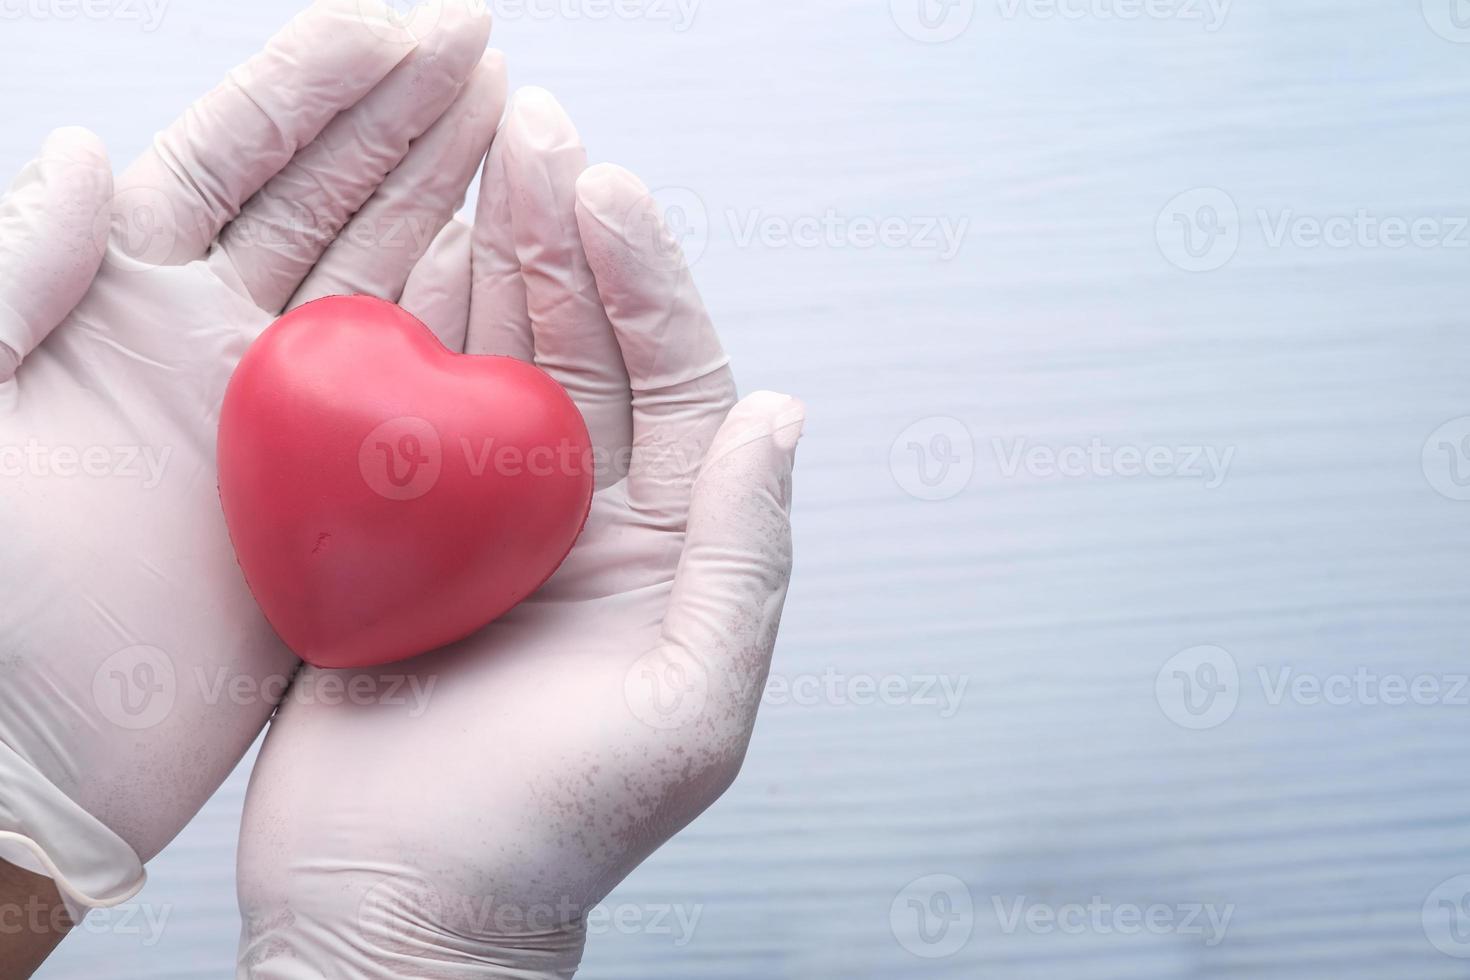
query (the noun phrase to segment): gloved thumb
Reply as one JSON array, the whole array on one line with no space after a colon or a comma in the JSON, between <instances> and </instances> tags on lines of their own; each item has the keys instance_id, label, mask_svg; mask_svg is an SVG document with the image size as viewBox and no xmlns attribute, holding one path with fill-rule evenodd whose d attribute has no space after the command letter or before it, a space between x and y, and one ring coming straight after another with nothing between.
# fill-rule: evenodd
<instances>
[{"instance_id":1,"label":"gloved thumb","mask_svg":"<svg viewBox=\"0 0 1470 980\"><path fill-rule=\"evenodd\" d=\"M22 170L0 203L0 386L9 385L19 364L71 312L89 288L101 264L106 248L113 179L105 147L96 135L84 129L71 127L53 131L44 143L40 155Z\"/></svg>"},{"instance_id":2,"label":"gloved thumb","mask_svg":"<svg viewBox=\"0 0 1470 980\"><path fill-rule=\"evenodd\" d=\"M805 406L794 397L759 391L738 402L718 430L695 481L684 548L663 627L663 643L691 658L687 668L698 671L708 692L707 712L734 727L731 735L747 737L769 666L792 566L790 511L795 450L805 421Z\"/></svg>"}]
</instances>

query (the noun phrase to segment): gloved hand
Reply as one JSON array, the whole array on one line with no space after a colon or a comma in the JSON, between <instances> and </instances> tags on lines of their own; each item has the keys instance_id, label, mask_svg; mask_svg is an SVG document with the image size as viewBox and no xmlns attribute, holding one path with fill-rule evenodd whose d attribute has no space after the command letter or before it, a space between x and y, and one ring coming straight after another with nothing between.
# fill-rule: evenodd
<instances>
[{"instance_id":1,"label":"gloved hand","mask_svg":"<svg viewBox=\"0 0 1470 980\"><path fill-rule=\"evenodd\" d=\"M394 290L462 201L504 106L504 77L499 55L484 55L489 19L464 0L429 8L435 30L416 40L378 0L321 0L179 119L115 184L99 139L83 130L58 130L0 205L0 536L6 543L0 688L0 858L51 877L74 908L123 902L143 885L143 863L173 838L235 765L267 720L297 665L256 609L233 558L217 498L214 445L218 406L231 369L252 338L288 303L351 287Z\"/></svg>"},{"instance_id":2,"label":"gloved hand","mask_svg":"<svg viewBox=\"0 0 1470 980\"><path fill-rule=\"evenodd\" d=\"M332 672L303 667L297 686L395 693L378 699L287 695L252 775L239 854L239 895L244 921L238 975L252 978L569 977L581 959L587 913L632 869L721 795L742 764L769 666L791 567L789 514L792 464L805 410L794 398L759 392L736 405L733 376L679 249L642 183L614 166L591 168L570 122L549 94L526 89L517 96L488 159L475 227L451 226L412 277L403 301L454 347L534 359L572 392L605 459L631 456L631 472L605 474L584 533L566 563L538 593L478 634L451 647L389 667Z\"/></svg>"}]
</instances>

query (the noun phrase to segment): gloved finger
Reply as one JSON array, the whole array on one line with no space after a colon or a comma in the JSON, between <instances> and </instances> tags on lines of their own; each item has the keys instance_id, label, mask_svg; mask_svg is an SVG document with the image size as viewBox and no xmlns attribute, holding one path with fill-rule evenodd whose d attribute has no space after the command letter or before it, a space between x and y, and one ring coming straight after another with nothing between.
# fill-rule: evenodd
<instances>
[{"instance_id":1,"label":"gloved finger","mask_svg":"<svg viewBox=\"0 0 1470 980\"><path fill-rule=\"evenodd\" d=\"M318 0L275 36L262 52L229 73L223 84L187 109L118 180L114 212L113 243L128 255L153 265L180 264L202 257L226 223L237 215L245 202L275 175L339 113L365 97L417 45L414 37L379 0Z\"/></svg>"},{"instance_id":2,"label":"gloved finger","mask_svg":"<svg viewBox=\"0 0 1470 980\"><path fill-rule=\"evenodd\" d=\"M544 89L528 88L518 91L502 133L515 250L523 273L537 364L563 385L583 414L598 460L623 458L632 440L631 395L623 359L582 248L575 214L576 180L586 168L587 156L574 127L558 102ZM622 478L616 470L599 464L597 483L599 489Z\"/></svg>"},{"instance_id":3,"label":"gloved finger","mask_svg":"<svg viewBox=\"0 0 1470 980\"><path fill-rule=\"evenodd\" d=\"M458 97L441 118L415 142L404 159L330 247L290 303L291 309L325 296L363 293L397 303L411 272L440 231L462 205L469 186L487 150L504 107L506 90L504 56L494 50L485 53Z\"/></svg>"},{"instance_id":4,"label":"gloved finger","mask_svg":"<svg viewBox=\"0 0 1470 980\"><path fill-rule=\"evenodd\" d=\"M358 104L340 114L245 206L241 214L222 233L220 241L253 300L269 313L278 313L296 292L332 240L408 153L411 142L421 136L451 105L483 54L490 29L489 11L474 0L430 0L422 17L433 26L412 52Z\"/></svg>"},{"instance_id":5,"label":"gloved finger","mask_svg":"<svg viewBox=\"0 0 1470 980\"><path fill-rule=\"evenodd\" d=\"M632 389L633 451L628 487L629 505L657 525L681 530L687 517L690 487L714 435L736 401L736 388L728 360L684 258L681 246L667 227L657 202L638 178L620 167L603 164L586 170L577 182L577 217L582 243L604 307L614 329Z\"/></svg>"},{"instance_id":6,"label":"gloved finger","mask_svg":"<svg viewBox=\"0 0 1470 980\"><path fill-rule=\"evenodd\" d=\"M473 233L470 323L465 349L467 353L509 356L531 363L534 355L531 320L527 307L526 285L515 249L505 164L506 139L497 138L492 146L483 171Z\"/></svg>"},{"instance_id":7,"label":"gloved finger","mask_svg":"<svg viewBox=\"0 0 1470 980\"><path fill-rule=\"evenodd\" d=\"M427 325L447 348L456 353L463 352L469 323L471 278L471 229L465 222L455 219L448 223L410 274L400 301L401 306Z\"/></svg>"},{"instance_id":8,"label":"gloved finger","mask_svg":"<svg viewBox=\"0 0 1470 980\"><path fill-rule=\"evenodd\" d=\"M662 630L663 644L657 655L678 661L677 668L706 696L699 731L732 748L742 749L753 724L770 661L792 565L790 514L794 453L804 422L805 408L796 398L760 391L737 404L718 431L694 486L686 538Z\"/></svg>"},{"instance_id":9,"label":"gloved finger","mask_svg":"<svg viewBox=\"0 0 1470 980\"><path fill-rule=\"evenodd\" d=\"M113 179L106 150L99 138L83 128L64 128L49 134L37 158L22 170L0 203L0 389L10 389L5 397L14 397L13 377L20 362L69 314L88 290L103 260L107 235L106 206L113 193Z\"/></svg>"}]
</instances>

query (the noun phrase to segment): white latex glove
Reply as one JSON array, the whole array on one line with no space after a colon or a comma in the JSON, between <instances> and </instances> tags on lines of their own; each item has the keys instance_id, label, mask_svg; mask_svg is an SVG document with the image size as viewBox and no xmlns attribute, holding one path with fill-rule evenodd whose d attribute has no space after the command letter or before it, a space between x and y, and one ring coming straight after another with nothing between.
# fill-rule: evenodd
<instances>
[{"instance_id":1,"label":"white latex glove","mask_svg":"<svg viewBox=\"0 0 1470 980\"><path fill-rule=\"evenodd\" d=\"M0 488L0 536L5 542L0 662L0 858L52 877L73 908L123 902L143 885L143 864L171 840L224 779L266 722L297 664L258 612L235 562L218 504L214 460L218 407L228 376L249 342L291 298L354 285L393 292L462 201L504 107L504 78L498 55L484 55L489 19L464 0L431 7L436 28L416 41L377 0L321 0L176 122L114 186L104 147L85 130L57 131L0 204ZM383 237L336 234L366 204L357 221ZM395 220L419 224L419 240L386 234Z\"/></svg>"},{"instance_id":2,"label":"white latex glove","mask_svg":"<svg viewBox=\"0 0 1470 980\"><path fill-rule=\"evenodd\" d=\"M597 492L587 527L567 562L541 591L477 635L452 647L390 667L327 673L306 667L296 680L318 694L286 698L252 776L239 855L239 891L244 924L238 976L273 979L570 977L581 959L587 913L632 869L721 795L741 766L767 674L791 567L789 515L792 465L804 407L789 397L759 392L736 405L732 374L679 250L642 183L617 167L587 165L575 129L549 94L528 89L518 95L488 160L476 228L451 227L411 278L404 301L452 344L462 337L469 350L532 357L570 388L604 451L635 448L631 473ZM339 689L397 693L377 700L321 696L328 679Z\"/></svg>"}]
</instances>

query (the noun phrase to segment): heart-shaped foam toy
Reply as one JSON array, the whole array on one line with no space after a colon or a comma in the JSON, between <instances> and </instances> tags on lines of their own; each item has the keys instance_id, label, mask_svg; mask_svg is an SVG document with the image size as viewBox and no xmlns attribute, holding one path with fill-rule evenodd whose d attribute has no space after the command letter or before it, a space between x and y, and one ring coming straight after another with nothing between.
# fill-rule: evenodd
<instances>
[{"instance_id":1,"label":"heart-shaped foam toy","mask_svg":"<svg viewBox=\"0 0 1470 980\"><path fill-rule=\"evenodd\" d=\"M230 380L222 407L218 445L219 491L229 533L247 583L271 624L289 647L307 662L323 667L373 666L407 658L468 636L534 592L565 559L587 517L595 481L585 421L563 389L537 367L509 358L450 353L421 322L396 305L366 296L337 297L312 302L278 319L251 345Z\"/></svg>"}]
</instances>

